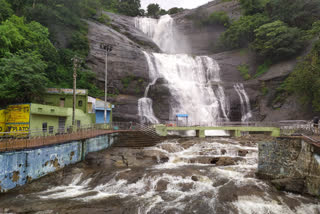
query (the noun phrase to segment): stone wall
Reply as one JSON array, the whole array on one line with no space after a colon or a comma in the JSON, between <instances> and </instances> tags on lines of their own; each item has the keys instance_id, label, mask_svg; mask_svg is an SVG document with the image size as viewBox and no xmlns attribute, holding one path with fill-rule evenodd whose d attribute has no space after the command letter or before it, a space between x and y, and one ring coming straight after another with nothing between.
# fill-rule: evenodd
<instances>
[{"instance_id":1,"label":"stone wall","mask_svg":"<svg viewBox=\"0 0 320 214\"><path fill-rule=\"evenodd\" d=\"M301 138L287 137L277 138L271 142L263 142L259 143L259 154L258 171L257 175L261 178L270 180L279 189L293 192L310 194L316 196L320 196L320 147L315 145Z\"/></svg>"},{"instance_id":2,"label":"stone wall","mask_svg":"<svg viewBox=\"0 0 320 214\"><path fill-rule=\"evenodd\" d=\"M34 180L63 168L68 165L82 161L88 153L102 150L108 148L113 144L117 134L109 134L107 135L99 136L95 138L79 141L70 142L63 144L23 151L0 153L0 192L4 192L26 184Z\"/></svg>"}]
</instances>

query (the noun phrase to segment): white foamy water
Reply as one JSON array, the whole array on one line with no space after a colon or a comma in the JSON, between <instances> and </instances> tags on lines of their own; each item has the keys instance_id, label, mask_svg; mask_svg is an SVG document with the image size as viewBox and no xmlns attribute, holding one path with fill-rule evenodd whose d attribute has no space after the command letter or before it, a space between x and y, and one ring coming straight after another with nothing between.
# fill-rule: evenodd
<instances>
[{"instance_id":1,"label":"white foamy water","mask_svg":"<svg viewBox=\"0 0 320 214\"><path fill-rule=\"evenodd\" d=\"M173 19L168 14L157 19L143 17L135 18L135 26L151 38L166 54L144 52L149 68L149 76L150 82L145 91L145 95L143 99L139 101L139 115L142 122L154 123L156 117L151 109L153 108L151 100L146 101L150 87L155 84L158 78L162 78L168 82L168 87L173 98L170 104L170 116L169 120L175 120L176 114L188 114L190 125L214 126L219 121L229 121L230 103L228 99L225 95L224 89L222 86L220 76L220 68L217 62L213 59L207 56L190 56L183 54L176 54L181 52L181 47L187 45L182 45L181 37L175 28L175 24ZM242 84L236 84L234 87L240 98L241 103L242 121L247 121L252 117L249 99ZM217 133L211 131L206 135L214 135L225 136L229 133ZM143 112L149 113L145 116ZM216 86L211 84L216 82Z\"/></svg>"},{"instance_id":2,"label":"white foamy water","mask_svg":"<svg viewBox=\"0 0 320 214\"><path fill-rule=\"evenodd\" d=\"M236 141L219 139L210 141L203 141L196 143L187 143L181 144L175 140L169 140L152 147L144 149L147 153L156 155L159 163L145 169L141 175L132 182L131 173L134 177L134 168L114 171L110 179L97 185L92 184L94 178L86 178L81 174L76 174L69 185L58 186L37 194L40 200L62 199L74 201L81 203L93 204L99 201L105 201L107 206L109 199L116 198L120 206L130 206L133 213L143 214L160 213L218 213L263 214L267 213L274 214L280 213L285 214L303 213L314 214L320 213L320 203L306 203L306 197L289 193L278 193L266 183L254 177L258 153L256 146L243 146ZM216 166L209 161L216 158L233 158L234 163L228 166ZM244 156L239 156L240 149L249 152ZM163 163L162 158L167 157L167 161ZM234 193L239 195L233 198ZM127 173L125 177L122 173Z\"/></svg>"},{"instance_id":3,"label":"white foamy water","mask_svg":"<svg viewBox=\"0 0 320 214\"><path fill-rule=\"evenodd\" d=\"M186 48L186 43L182 43L181 38L181 37L178 32L174 27L174 21L171 17L170 15L165 15L160 17L160 19L155 19L144 17L139 17L135 18L135 26L151 38L160 48L163 52L172 54L177 53L183 48Z\"/></svg>"},{"instance_id":4,"label":"white foamy water","mask_svg":"<svg viewBox=\"0 0 320 214\"><path fill-rule=\"evenodd\" d=\"M243 122L247 122L252 116L251 108L250 105L250 101L248 96L244 88L244 85L241 83L237 83L239 84L235 84L234 87L236 91L239 96L241 104L241 109L242 117L241 121Z\"/></svg>"},{"instance_id":5,"label":"white foamy water","mask_svg":"<svg viewBox=\"0 0 320 214\"><path fill-rule=\"evenodd\" d=\"M220 75L220 68L216 61L209 57L203 56L192 57L187 55L181 54L172 55L168 54L159 54L155 53L151 54L144 52L149 66L149 72L150 82L154 83L156 79L163 78L168 82L167 86L174 101L170 105L170 119L174 120L176 114L189 114L189 124L206 125L214 125L215 122L220 121L228 121L229 107L228 99L226 98L223 87L218 83L221 82ZM217 86L211 86L210 82L216 82Z\"/></svg>"},{"instance_id":6,"label":"white foamy water","mask_svg":"<svg viewBox=\"0 0 320 214\"><path fill-rule=\"evenodd\" d=\"M153 124L158 124L159 122L157 118L155 117L152 106L152 100L149 98L146 97L139 99L138 104L138 113L140 118L140 122L144 124L150 123Z\"/></svg>"}]
</instances>

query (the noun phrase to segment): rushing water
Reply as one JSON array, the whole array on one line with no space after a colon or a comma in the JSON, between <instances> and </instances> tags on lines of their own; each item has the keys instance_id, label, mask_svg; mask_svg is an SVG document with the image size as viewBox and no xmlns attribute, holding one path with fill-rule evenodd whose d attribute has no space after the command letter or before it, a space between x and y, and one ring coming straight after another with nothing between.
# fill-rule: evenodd
<instances>
[{"instance_id":1,"label":"rushing water","mask_svg":"<svg viewBox=\"0 0 320 214\"><path fill-rule=\"evenodd\" d=\"M151 38L166 53L150 53L144 52L149 68L149 75L150 83L146 89L144 98L139 100L139 114L141 122L146 123L157 123L159 122L153 112L152 100L148 97L148 93L151 86L155 84L158 78L162 78L168 82L168 87L173 100L170 104L170 120L174 120L176 114L189 114L189 124L200 125L213 125L217 122L222 121L229 121L230 105L221 83L220 74L220 68L217 62L213 59L207 56L189 56L185 54L172 54L177 52L177 44L181 45L177 39L179 34L174 27L174 20L168 15L164 15L159 20L148 18L135 18L135 26L140 29ZM240 98L241 103L242 121L247 121L252 117L249 99L242 84L237 84L233 87Z\"/></svg>"},{"instance_id":2,"label":"rushing water","mask_svg":"<svg viewBox=\"0 0 320 214\"><path fill-rule=\"evenodd\" d=\"M149 66L150 76L150 82L154 83L159 78L163 78L168 82L167 86L175 102L171 104L170 108L171 118L174 119L176 114L189 114L189 124L211 124L216 121L228 121L229 105L225 95L223 87L218 84L215 88L210 85L211 82L220 83L220 69L218 64L211 58L204 56L191 57L191 56L180 54L172 55L155 53L151 54L144 52ZM148 86L145 95L147 96Z\"/></svg>"},{"instance_id":3,"label":"rushing water","mask_svg":"<svg viewBox=\"0 0 320 214\"><path fill-rule=\"evenodd\" d=\"M236 91L239 96L241 105L241 109L242 115L241 121L244 122L248 121L252 116L251 108L250 105L250 101L248 95L247 95L243 85L242 83L237 83L239 84L235 84L234 87Z\"/></svg>"},{"instance_id":4,"label":"rushing water","mask_svg":"<svg viewBox=\"0 0 320 214\"><path fill-rule=\"evenodd\" d=\"M239 142L234 140L217 138L204 140L194 139L188 140L184 139L165 141L153 147L142 149L113 149L92 155L94 162L89 158L87 164L78 164L73 167L35 182L23 190L0 197L0 207L12 212L67 213L116 213L149 214L170 213L185 214L194 213L205 214L212 213L227 214L231 213L238 214L293 214L297 213L304 214L320 214L320 207L319 200L283 192L280 192L265 182L254 177L257 166L257 146L251 142ZM119 164L121 159L126 160L126 164Z\"/></svg>"},{"instance_id":5,"label":"rushing water","mask_svg":"<svg viewBox=\"0 0 320 214\"><path fill-rule=\"evenodd\" d=\"M181 44L177 39L178 38L179 40L179 35L177 31L175 30L174 26L174 22L170 15L163 15L165 16L161 16L159 20L145 17L135 18L135 26L140 29L154 41L160 48L163 52L169 53L173 54L178 52L176 51L180 48Z\"/></svg>"}]
</instances>

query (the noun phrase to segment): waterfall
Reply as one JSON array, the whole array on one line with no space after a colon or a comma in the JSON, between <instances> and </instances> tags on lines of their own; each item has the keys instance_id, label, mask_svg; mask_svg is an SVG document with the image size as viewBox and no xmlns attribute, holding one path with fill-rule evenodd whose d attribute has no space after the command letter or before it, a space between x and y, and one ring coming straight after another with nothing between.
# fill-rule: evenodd
<instances>
[{"instance_id":1,"label":"waterfall","mask_svg":"<svg viewBox=\"0 0 320 214\"><path fill-rule=\"evenodd\" d=\"M251 108L250 105L250 101L248 96L244 88L244 85L241 83L237 83L239 84L235 84L234 87L236 91L239 96L241 105L241 109L242 117L241 121L244 122L248 121L252 116Z\"/></svg>"},{"instance_id":2,"label":"waterfall","mask_svg":"<svg viewBox=\"0 0 320 214\"><path fill-rule=\"evenodd\" d=\"M221 121L228 121L229 105L226 98L223 87L219 85L220 79L220 68L216 61L209 57L203 56L192 57L184 54L177 54L173 55L169 54L150 53L144 52L149 66L149 76L151 84L147 87L145 96L147 96L150 85L154 84L157 79L161 78L165 79L168 83L167 85L174 100L175 104L171 106L171 118L175 118L176 114L189 114L189 123L200 125L213 125L214 122ZM218 86L211 86L210 82L217 82Z\"/></svg>"},{"instance_id":3,"label":"waterfall","mask_svg":"<svg viewBox=\"0 0 320 214\"><path fill-rule=\"evenodd\" d=\"M176 38L180 38L177 34L179 33L174 30L173 23L174 25L173 19L169 16L171 15L163 15L165 16L161 16L159 20L150 18L144 17L135 18L135 27L141 30L147 35L158 45L163 52L168 53L177 53L176 51L178 47Z\"/></svg>"},{"instance_id":4,"label":"waterfall","mask_svg":"<svg viewBox=\"0 0 320 214\"><path fill-rule=\"evenodd\" d=\"M151 53L143 52L148 63L150 84L147 87L143 98L139 100L139 115L142 122L159 123L152 110L152 101L148 96L150 87L155 84L158 78L162 78L168 82L167 86L173 99L170 105L170 118L174 119L176 114L189 114L189 122L195 125L213 125L217 122L222 121L229 121L230 104L222 86L220 76L220 68L217 62L213 59L207 56L191 56L184 54L173 54L178 53L177 49L180 45L178 40L179 36L177 31L174 28L174 20L168 15L164 15L159 20L145 17L141 18L135 18L135 26L151 38L165 53ZM233 86L241 98L242 120L246 121L251 117L251 113L249 99L242 84Z\"/></svg>"},{"instance_id":5,"label":"waterfall","mask_svg":"<svg viewBox=\"0 0 320 214\"><path fill-rule=\"evenodd\" d=\"M149 98L145 97L140 99L139 98L138 105L138 113L140 118L140 122L144 124L149 123L153 124L157 124L159 123L158 119L154 116L154 114L152 106L152 100Z\"/></svg>"}]
</instances>

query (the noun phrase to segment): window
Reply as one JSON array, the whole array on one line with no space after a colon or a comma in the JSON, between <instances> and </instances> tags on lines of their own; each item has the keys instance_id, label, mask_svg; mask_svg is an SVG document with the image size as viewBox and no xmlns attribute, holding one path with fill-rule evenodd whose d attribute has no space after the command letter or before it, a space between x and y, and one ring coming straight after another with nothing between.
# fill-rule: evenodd
<instances>
[{"instance_id":1,"label":"window","mask_svg":"<svg viewBox=\"0 0 320 214\"><path fill-rule=\"evenodd\" d=\"M47 132L47 123L43 123L42 126L42 128L43 132Z\"/></svg>"},{"instance_id":2,"label":"window","mask_svg":"<svg viewBox=\"0 0 320 214\"><path fill-rule=\"evenodd\" d=\"M49 126L49 134L53 134L54 130L54 126Z\"/></svg>"},{"instance_id":3,"label":"window","mask_svg":"<svg viewBox=\"0 0 320 214\"><path fill-rule=\"evenodd\" d=\"M81 121L79 120L77 120L77 127L80 127L81 125Z\"/></svg>"},{"instance_id":4,"label":"window","mask_svg":"<svg viewBox=\"0 0 320 214\"><path fill-rule=\"evenodd\" d=\"M83 101L81 100L79 101L78 102L78 106L81 107L82 107L83 103Z\"/></svg>"}]
</instances>

